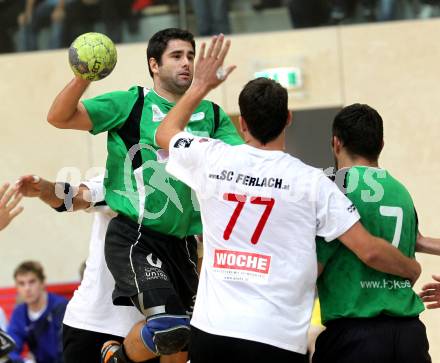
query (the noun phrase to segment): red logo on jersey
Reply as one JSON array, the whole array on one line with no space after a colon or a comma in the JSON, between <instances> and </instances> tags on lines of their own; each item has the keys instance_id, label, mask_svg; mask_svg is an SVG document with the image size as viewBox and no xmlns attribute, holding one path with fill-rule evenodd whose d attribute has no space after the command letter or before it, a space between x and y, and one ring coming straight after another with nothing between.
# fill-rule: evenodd
<instances>
[{"instance_id":1,"label":"red logo on jersey","mask_svg":"<svg viewBox=\"0 0 440 363\"><path fill-rule=\"evenodd\" d=\"M250 271L267 274L269 271L270 266L271 256L263 255L255 253L251 253L238 251L224 250L215 250L214 267L218 268L240 270Z\"/></svg>"}]
</instances>

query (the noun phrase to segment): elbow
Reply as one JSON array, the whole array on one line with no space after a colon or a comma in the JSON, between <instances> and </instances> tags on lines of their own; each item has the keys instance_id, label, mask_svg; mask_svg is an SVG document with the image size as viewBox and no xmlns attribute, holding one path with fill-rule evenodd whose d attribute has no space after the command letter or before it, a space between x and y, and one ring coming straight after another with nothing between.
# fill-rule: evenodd
<instances>
[{"instance_id":1,"label":"elbow","mask_svg":"<svg viewBox=\"0 0 440 363\"><path fill-rule=\"evenodd\" d=\"M55 115L51 112L49 112L47 116L47 122L53 126L59 128L57 121L57 119Z\"/></svg>"},{"instance_id":2,"label":"elbow","mask_svg":"<svg viewBox=\"0 0 440 363\"><path fill-rule=\"evenodd\" d=\"M52 114L50 112L47 116L47 122L51 125L59 129L65 129L67 128L66 123L64 123L60 122L58 118Z\"/></svg>"}]
</instances>

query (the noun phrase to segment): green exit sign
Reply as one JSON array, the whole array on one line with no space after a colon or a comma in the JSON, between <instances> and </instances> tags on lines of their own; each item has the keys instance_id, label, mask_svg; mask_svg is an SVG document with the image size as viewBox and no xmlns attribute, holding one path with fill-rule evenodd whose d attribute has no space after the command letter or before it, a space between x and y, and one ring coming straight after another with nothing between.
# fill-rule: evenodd
<instances>
[{"instance_id":1,"label":"green exit sign","mask_svg":"<svg viewBox=\"0 0 440 363\"><path fill-rule=\"evenodd\" d=\"M268 78L272 79L278 82L283 86L288 89L297 89L301 88L303 84L302 77L302 73L300 68L296 67L282 67L278 68L273 68L267 69L260 71L254 73L254 77L257 78L261 77Z\"/></svg>"}]
</instances>

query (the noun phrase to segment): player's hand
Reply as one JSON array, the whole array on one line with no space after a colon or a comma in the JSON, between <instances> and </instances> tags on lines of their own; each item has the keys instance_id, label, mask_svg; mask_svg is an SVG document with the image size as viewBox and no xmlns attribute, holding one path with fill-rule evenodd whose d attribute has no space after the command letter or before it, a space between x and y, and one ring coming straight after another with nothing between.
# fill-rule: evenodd
<instances>
[{"instance_id":1,"label":"player's hand","mask_svg":"<svg viewBox=\"0 0 440 363\"><path fill-rule=\"evenodd\" d=\"M206 43L203 42L200 49L200 53L195 66L195 72L192 86L197 87L199 86L209 91L215 88L228 78L229 74L237 67L232 65L225 67L223 65L225 58L229 50L231 43L229 39L225 41L223 33L212 38L208 48L206 50Z\"/></svg>"},{"instance_id":2,"label":"player's hand","mask_svg":"<svg viewBox=\"0 0 440 363\"><path fill-rule=\"evenodd\" d=\"M15 217L23 211L23 207L21 206L17 207L22 197L18 190L17 185L13 188L9 188L9 184L5 182L0 188L0 230L4 229Z\"/></svg>"},{"instance_id":3,"label":"player's hand","mask_svg":"<svg viewBox=\"0 0 440 363\"><path fill-rule=\"evenodd\" d=\"M18 190L23 196L28 197L39 197L41 196L42 186L42 180L39 176L33 175L27 175L20 177L16 183Z\"/></svg>"},{"instance_id":4,"label":"player's hand","mask_svg":"<svg viewBox=\"0 0 440 363\"><path fill-rule=\"evenodd\" d=\"M429 309L431 309L440 308L440 275L432 275L433 279L438 282L434 282L426 284L422 287L422 292L419 293L419 295L425 303L432 303L425 306Z\"/></svg>"}]
</instances>

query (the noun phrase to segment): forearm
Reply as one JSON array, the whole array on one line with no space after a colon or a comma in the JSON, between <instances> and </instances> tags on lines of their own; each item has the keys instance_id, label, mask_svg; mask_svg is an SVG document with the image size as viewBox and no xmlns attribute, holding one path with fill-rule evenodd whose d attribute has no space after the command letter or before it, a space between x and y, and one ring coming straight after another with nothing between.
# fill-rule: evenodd
<instances>
[{"instance_id":1,"label":"forearm","mask_svg":"<svg viewBox=\"0 0 440 363\"><path fill-rule=\"evenodd\" d=\"M414 283L420 274L421 270L420 264L415 260L404 255L396 248L380 238L375 238L375 246L373 250L363 258L360 258L370 267L380 271L410 279Z\"/></svg>"},{"instance_id":2,"label":"forearm","mask_svg":"<svg viewBox=\"0 0 440 363\"><path fill-rule=\"evenodd\" d=\"M416 252L427 253L427 254L438 255L440 256L440 239L437 238L425 237L419 234L416 245Z\"/></svg>"},{"instance_id":3,"label":"forearm","mask_svg":"<svg viewBox=\"0 0 440 363\"><path fill-rule=\"evenodd\" d=\"M174 135L184 130L193 112L209 91L203 87L193 86L188 89L188 90L175 106L171 110L163 121L162 121L157 130L156 139L157 144L162 148L168 150L170 141Z\"/></svg>"},{"instance_id":4,"label":"forearm","mask_svg":"<svg viewBox=\"0 0 440 363\"><path fill-rule=\"evenodd\" d=\"M64 183L53 183L42 179L41 192L39 198L46 204L53 208L60 208L65 202ZM81 210L86 209L90 206L90 198L88 194L89 191L87 187L81 186L74 191L73 192L72 204L73 206L73 211Z\"/></svg>"},{"instance_id":5,"label":"forearm","mask_svg":"<svg viewBox=\"0 0 440 363\"><path fill-rule=\"evenodd\" d=\"M53 183L43 179L41 179L40 182L41 187L41 191L39 197L40 200L42 201L46 204L53 208L57 208L61 206L64 200L62 198L58 198L55 191L55 183Z\"/></svg>"},{"instance_id":6,"label":"forearm","mask_svg":"<svg viewBox=\"0 0 440 363\"><path fill-rule=\"evenodd\" d=\"M410 279L414 283L420 274L421 270L420 266L418 262L403 255L399 250L383 239L373 236L367 232L360 222L357 222L347 231L343 235L339 236L339 240L357 256L361 260L370 267L379 271L399 276Z\"/></svg>"},{"instance_id":7,"label":"forearm","mask_svg":"<svg viewBox=\"0 0 440 363\"><path fill-rule=\"evenodd\" d=\"M88 87L91 81L84 80L76 76L72 81L68 83L66 87L57 95L50 108L47 117L48 122L54 126L60 128L69 128L69 122L78 110L80 98L81 98Z\"/></svg>"}]
</instances>

